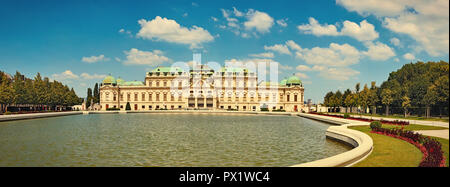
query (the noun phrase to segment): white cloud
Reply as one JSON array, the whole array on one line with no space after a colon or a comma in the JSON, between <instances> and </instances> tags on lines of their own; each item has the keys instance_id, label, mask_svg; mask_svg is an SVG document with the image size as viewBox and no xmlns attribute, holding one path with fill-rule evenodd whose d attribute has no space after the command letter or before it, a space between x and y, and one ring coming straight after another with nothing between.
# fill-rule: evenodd
<instances>
[{"instance_id":1,"label":"white cloud","mask_svg":"<svg viewBox=\"0 0 450 187\"><path fill-rule=\"evenodd\" d=\"M250 56L258 58L274 58L274 54L272 52L268 52L266 53L252 54L248 55Z\"/></svg>"},{"instance_id":2,"label":"white cloud","mask_svg":"<svg viewBox=\"0 0 450 187\"><path fill-rule=\"evenodd\" d=\"M299 71L311 71L318 72L318 75L326 79L331 80L339 80L343 81L348 80L351 78L360 74L360 72L347 67L329 67L322 65L314 65L312 68L308 66L304 65L300 65L295 68ZM298 72L300 73L296 73L297 76L297 74L301 76L302 73Z\"/></svg>"},{"instance_id":3,"label":"white cloud","mask_svg":"<svg viewBox=\"0 0 450 187\"><path fill-rule=\"evenodd\" d=\"M326 79L333 80L338 80L343 81L348 80L351 78L360 74L360 72L349 68L332 67L330 68L326 68L318 74L321 76Z\"/></svg>"},{"instance_id":4,"label":"white cloud","mask_svg":"<svg viewBox=\"0 0 450 187\"><path fill-rule=\"evenodd\" d=\"M344 21L342 30L341 31L341 35L352 37L358 40L359 41L371 41L377 39L380 35L375 31L375 27L371 24L366 21L366 20L362 20L359 25L356 23L349 21Z\"/></svg>"},{"instance_id":5,"label":"white cloud","mask_svg":"<svg viewBox=\"0 0 450 187\"><path fill-rule=\"evenodd\" d=\"M272 46L264 46L264 49L267 50L278 52L278 53L283 54L291 55L291 53L287 46L285 45L280 44L276 44Z\"/></svg>"},{"instance_id":6,"label":"white cloud","mask_svg":"<svg viewBox=\"0 0 450 187\"><path fill-rule=\"evenodd\" d=\"M71 70L67 70L61 73L51 75L54 80L64 81L65 80L75 79L79 79L81 78L86 80L95 79L101 79L107 76L105 75L95 74L91 75L87 73L82 73L79 75L74 74Z\"/></svg>"},{"instance_id":7,"label":"white cloud","mask_svg":"<svg viewBox=\"0 0 450 187\"><path fill-rule=\"evenodd\" d=\"M233 12L235 16L240 17L244 16L244 13L238 10L234 7L233 8Z\"/></svg>"},{"instance_id":8,"label":"white cloud","mask_svg":"<svg viewBox=\"0 0 450 187\"><path fill-rule=\"evenodd\" d=\"M211 17L211 19L215 22L219 21L217 20L219 19L215 17Z\"/></svg>"},{"instance_id":9,"label":"white cloud","mask_svg":"<svg viewBox=\"0 0 450 187\"><path fill-rule=\"evenodd\" d=\"M385 44L384 44L380 42L376 42L374 45L372 42L367 42L365 45L369 48L367 49L369 50L362 53L370 58L370 59L375 60L383 61L395 56L396 55L393 49Z\"/></svg>"},{"instance_id":10,"label":"white cloud","mask_svg":"<svg viewBox=\"0 0 450 187\"><path fill-rule=\"evenodd\" d=\"M117 62L121 62L121 59L117 57L115 57L115 59Z\"/></svg>"},{"instance_id":11,"label":"white cloud","mask_svg":"<svg viewBox=\"0 0 450 187\"><path fill-rule=\"evenodd\" d=\"M71 71L69 70L67 70L63 72L58 74L53 74L52 77L53 79L61 81L63 80L74 79L78 79L79 77L79 76L75 74Z\"/></svg>"},{"instance_id":12,"label":"white cloud","mask_svg":"<svg viewBox=\"0 0 450 187\"><path fill-rule=\"evenodd\" d=\"M312 34L316 36L321 36L326 35L331 36L335 36L339 35L336 26L332 25L326 25L328 24L320 25L320 23L318 21L311 17L309 19L309 24L298 25L300 26L296 27L302 32L308 34Z\"/></svg>"},{"instance_id":13,"label":"white cloud","mask_svg":"<svg viewBox=\"0 0 450 187\"><path fill-rule=\"evenodd\" d=\"M347 44L339 45L341 44L331 43L328 48L324 48L316 47L309 49L305 49L296 52L296 57L303 60L309 64L319 65L336 66L346 66L358 63L361 55L359 51L351 45Z\"/></svg>"},{"instance_id":14,"label":"white cloud","mask_svg":"<svg viewBox=\"0 0 450 187\"><path fill-rule=\"evenodd\" d=\"M403 58L407 60L410 60L411 61L415 59L415 56L414 55L410 53L407 53L403 55Z\"/></svg>"},{"instance_id":15,"label":"white cloud","mask_svg":"<svg viewBox=\"0 0 450 187\"><path fill-rule=\"evenodd\" d=\"M394 45L395 46L400 46L400 40L398 38L394 37L390 39L390 43Z\"/></svg>"},{"instance_id":16,"label":"white cloud","mask_svg":"<svg viewBox=\"0 0 450 187\"><path fill-rule=\"evenodd\" d=\"M287 46L293 50L297 51L301 51L303 49L298 44L291 40L288 40L286 43Z\"/></svg>"},{"instance_id":17,"label":"white cloud","mask_svg":"<svg viewBox=\"0 0 450 187\"><path fill-rule=\"evenodd\" d=\"M127 56L126 55L126 59L123 63L126 65L143 65L156 66L162 64L162 63L170 61L171 60L167 57L163 56L163 52L159 50L147 51L141 51L137 49L133 48L129 51L124 52Z\"/></svg>"},{"instance_id":18,"label":"white cloud","mask_svg":"<svg viewBox=\"0 0 450 187\"><path fill-rule=\"evenodd\" d=\"M274 25L274 19L267 13L256 10L250 9L246 12L240 11L236 8L234 6L232 10L220 9L222 14L226 21L226 23L221 23L218 27L223 29L227 29L234 33L235 35L240 36L244 38L249 38L252 36L258 37L258 34L264 34L270 32L270 28Z\"/></svg>"},{"instance_id":19,"label":"white cloud","mask_svg":"<svg viewBox=\"0 0 450 187\"><path fill-rule=\"evenodd\" d=\"M94 63L102 61L109 61L110 59L105 57L103 54L98 56L82 57L81 61L82 60L83 62L90 63Z\"/></svg>"},{"instance_id":20,"label":"white cloud","mask_svg":"<svg viewBox=\"0 0 450 187\"><path fill-rule=\"evenodd\" d=\"M274 23L274 19L266 13L264 12L257 11L250 9L247 13L247 17L248 21L244 22L245 29L248 30L256 29L259 33L265 33L269 32Z\"/></svg>"},{"instance_id":21,"label":"white cloud","mask_svg":"<svg viewBox=\"0 0 450 187\"><path fill-rule=\"evenodd\" d=\"M276 23L281 26L283 27L287 27L289 25L286 23L287 19L279 19L281 20L277 20Z\"/></svg>"},{"instance_id":22,"label":"white cloud","mask_svg":"<svg viewBox=\"0 0 450 187\"><path fill-rule=\"evenodd\" d=\"M383 22L383 26L394 32L407 35L416 41L419 49L424 50L429 54L433 56L438 56L448 54L449 48L449 1L447 0L410 1L404 0L369 0L365 1L353 0L337 0L337 4L341 5L350 11L355 11L363 16L374 15L378 17Z\"/></svg>"},{"instance_id":23,"label":"white cloud","mask_svg":"<svg viewBox=\"0 0 450 187\"><path fill-rule=\"evenodd\" d=\"M296 76L302 79L308 79L309 77L309 76L303 73L298 72L294 74L296 75L294 76Z\"/></svg>"},{"instance_id":24,"label":"white cloud","mask_svg":"<svg viewBox=\"0 0 450 187\"><path fill-rule=\"evenodd\" d=\"M311 17L309 19L309 24L304 24L297 27L300 31L306 34L312 34L316 36L348 36L356 39L359 41L371 41L378 38L379 34L375 31L375 27L369 23L365 20L361 21L359 25L356 23L347 20L343 22L343 26L340 32L335 25L331 25L325 24L321 25L318 21Z\"/></svg>"},{"instance_id":25,"label":"white cloud","mask_svg":"<svg viewBox=\"0 0 450 187\"><path fill-rule=\"evenodd\" d=\"M141 28L138 33L137 36L145 39L160 40L172 43L185 44L189 44L191 48L200 48L202 43L213 41L214 37L206 30L200 27L194 26L190 28L183 27L174 20L158 17L150 21L142 19L137 22L140 24Z\"/></svg>"},{"instance_id":26,"label":"white cloud","mask_svg":"<svg viewBox=\"0 0 450 187\"><path fill-rule=\"evenodd\" d=\"M301 71L312 71L312 70L309 66L303 65L298 65L296 68L296 70Z\"/></svg>"},{"instance_id":27,"label":"white cloud","mask_svg":"<svg viewBox=\"0 0 450 187\"><path fill-rule=\"evenodd\" d=\"M186 13L185 13L181 16L186 17L190 14Z\"/></svg>"},{"instance_id":28,"label":"white cloud","mask_svg":"<svg viewBox=\"0 0 450 187\"><path fill-rule=\"evenodd\" d=\"M102 79L106 77L106 75L102 75L98 74L94 73L96 74L91 75L87 73L83 73L79 76L82 77L84 79L90 79L88 80L93 79Z\"/></svg>"}]
</instances>

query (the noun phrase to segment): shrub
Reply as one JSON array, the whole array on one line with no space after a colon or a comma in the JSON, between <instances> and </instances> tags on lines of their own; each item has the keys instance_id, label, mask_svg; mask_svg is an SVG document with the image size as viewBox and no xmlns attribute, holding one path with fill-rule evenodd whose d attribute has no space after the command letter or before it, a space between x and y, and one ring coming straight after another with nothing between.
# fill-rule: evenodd
<instances>
[{"instance_id":1,"label":"shrub","mask_svg":"<svg viewBox=\"0 0 450 187\"><path fill-rule=\"evenodd\" d=\"M345 113L343 117L346 119L350 117L351 116L347 113Z\"/></svg>"},{"instance_id":2,"label":"shrub","mask_svg":"<svg viewBox=\"0 0 450 187\"><path fill-rule=\"evenodd\" d=\"M261 108L261 111L269 111L269 109L267 108Z\"/></svg>"},{"instance_id":3,"label":"shrub","mask_svg":"<svg viewBox=\"0 0 450 187\"><path fill-rule=\"evenodd\" d=\"M126 106L126 110L131 110L131 107L129 102L127 102Z\"/></svg>"},{"instance_id":4,"label":"shrub","mask_svg":"<svg viewBox=\"0 0 450 187\"><path fill-rule=\"evenodd\" d=\"M109 111L116 111L121 109L118 108L109 108L105 110Z\"/></svg>"},{"instance_id":5,"label":"shrub","mask_svg":"<svg viewBox=\"0 0 450 187\"><path fill-rule=\"evenodd\" d=\"M381 128L382 127L382 123L378 121L372 121L370 124L370 128L372 129L377 128Z\"/></svg>"}]
</instances>

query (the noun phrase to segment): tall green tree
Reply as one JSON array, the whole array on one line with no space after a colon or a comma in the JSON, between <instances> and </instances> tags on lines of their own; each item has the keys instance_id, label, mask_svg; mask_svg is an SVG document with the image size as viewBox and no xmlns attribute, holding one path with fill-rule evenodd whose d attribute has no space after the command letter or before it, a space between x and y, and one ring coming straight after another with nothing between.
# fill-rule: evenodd
<instances>
[{"instance_id":1,"label":"tall green tree","mask_svg":"<svg viewBox=\"0 0 450 187\"><path fill-rule=\"evenodd\" d=\"M386 88L387 89L383 89L381 93L382 103L383 104L385 105L386 109L386 116L390 115L389 114L389 107L392 103L393 102L392 91L390 89Z\"/></svg>"},{"instance_id":2,"label":"tall green tree","mask_svg":"<svg viewBox=\"0 0 450 187\"><path fill-rule=\"evenodd\" d=\"M94 103L99 103L100 101L100 96L98 83L96 83L94 87L93 93L93 97Z\"/></svg>"},{"instance_id":3,"label":"tall green tree","mask_svg":"<svg viewBox=\"0 0 450 187\"><path fill-rule=\"evenodd\" d=\"M348 113L348 107L350 107L346 101L347 97L352 94L351 90L350 89L346 89L348 90L345 90L343 95L342 96L342 106L345 107L345 112Z\"/></svg>"},{"instance_id":4,"label":"tall green tree","mask_svg":"<svg viewBox=\"0 0 450 187\"><path fill-rule=\"evenodd\" d=\"M89 88L88 87L87 92L86 107L90 107L91 101L92 100L93 100L92 90L93 89Z\"/></svg>"},{"instance_id":5,"label":"tall green tree","mask_svg":"<svg viewBox=\"0 0 450 187\"><path fill-rule=\"evenodd\" d=\"M411 102L409 97L405 95L405 96L402 97L402 107L404 111L404 117L406 118L408 115L408 110L411 106Z\"/></svg>"},{"instance_id":6,"label":"tall green tree","mask_svg":"<svg viewBox=\"0 0 450 187\"><path fill-rule=\"evenodd\" d=\"M0 71L0 106L1 104L0 111L2 113L7 112L7 109L9 105L13 103L14 99L14 91L12 86L11 83L12 82L4 72Z\"/></svg>"},{"instance_id":7,"label":"tall green tree","mask_svg":"<svg viewBox=\"0 0 450 187\"><path fill-rule=\"evenodd\" d=\"M371 107L372 111L372 114L375 115L376 113L376 105L379 101L378 92L378 88L375 81L372 81L371 83L371 87L368 94L368 106Z\"/></svg>"}]
</instances>

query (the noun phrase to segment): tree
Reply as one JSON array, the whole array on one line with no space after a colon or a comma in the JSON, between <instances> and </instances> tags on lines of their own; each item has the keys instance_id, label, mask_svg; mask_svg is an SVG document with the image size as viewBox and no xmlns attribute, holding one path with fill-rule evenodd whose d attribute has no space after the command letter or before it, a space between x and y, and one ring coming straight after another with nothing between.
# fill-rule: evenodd
<instances>
[{"instance_id":1,"label":"tree","mask_svg":"<svg viewBox=\"0 0 450 187\"><path fill-rule=\"evenodd\" d=\"M378 88L376 86L376 82L374 81L371 82L371 87L368 93L368 107L369 105L372 109L372 114L375 115L376 113L376 104L378 103L379 99L378 94L377 96Z\"/></svg>"},{"instance_id":2,"label":"tree","mask_svg":"<svg viewBox=\"0 0 450 187\"><path fill-rule=\"evenodd\" d=\"M422 103L424 103L426 107L426 118L429 118L431 116L430 107L430 106L435 105L438 99L438 95L437 90L435 85L431 85L427 90L427 91L423 99Z\"/></svg>"},{"instance_id":3,"label":"tree","mask_svg":"<svg viewBox=\"0 0 450 187\"><path fill-rule=\"evenodd\" d=\"M341 111L337 111L336 108L338 108L342 106L343 101L342 96L343 96L340 90L336 91L336 92L334 96L334 102L333 100L334 108L334 112L339 112Z\"/></svg>"},{"instance_id":4,"label":"tree","mask_svg":"<svg viewBox=\"0 0 450 187\"><path fill-rule=\"evenodd\" d=\"M386 116L390 115L389 114L389 107L392 103L393 101L392 92L391 90L386 88L387 89L383 89L381 93L382 103L383 104L386 106Z\"/></svg>"},{"instance_id":5,"label":"tree","mask_svg":"<svg viewBox=\"0 0 450 187\"><path fill-rule=\"evenodd\" d=\"M2 113L7 112L7 107L14 102L14 91L11 84L11 79L10 81L6 74L6 73L0 71L0 100L1 108L0 112Z\"/></svg>"},{"instance_id":6,"label":"tree","mask_svg":"<svg viewBox=\"0 0 450 187\"><path fill-rule=\"evenodd\" d=\"M359 93L360 89L360 83L357 83L355 86L356 93Z\"/></svg>"},{"instance_id":7,"label":"tree","mask_svg":"<svg viewBox=\"0 0 450 187\"><path fill-rule=\"evenodd\" d=\"M96 103L99 103L100 99L100 96L98 84L97 82L94 87L93 94L93 99L94 101L92 102Z\"/></svg>"},{"instance_id":8,"label":"tree","mask_svg":"<svg viewBox=\"0 0 450 187\"><path fill-rule=\"evenodd\" d=\"M350 89L346 89L348 90L345 90L343 95L342 96L342 106L345 107L345 108L346 111L344 112L348 113L348 107L350 107L346 101L347 97L352 94L351 90Z\"/></svg>"},{"instance_id":9,"label":"tree","mask_svg":"<svg viewBox=\"0 0 450 187\"><path fill-rule=\"evenodd\" d=\"M26 96L25 84L24 80L24 76L17 71L13 78L12 86L14 91L13 98L13 102L15 105L26 104L25 96ZM20 111L20 106L19 109Z\"/></svg>"},{"instance_id":10,"label":"tree","mask_svg":"<svg viewBox=\"0 0 450 187\"><path fill-rule=\"evenodd\" d=\"M353 107L356 107L357 105L357 98L356 94L350 94L345 98L345 102L348 107L350 107L350 112L354 111L353 110Z\"/></svg>"},{"instance_id":11,"label":"tree","mask_svg":"<svg viewBox=\"0 0 450 187\"><path fill-rule=\"evenodd\" d=\"M327 107L332 107L333 103L333 98L331 98L335 95L334 94L333 92L329 92L325 95L324 100L324 105Z\"/></svg>"},{"instance_id":12,"label":"tree","mask_svg":"<svg viewBox=\"0 0 450 187\"><path fill-rule=\"evenodd\" d=\"M407 117L408 109L409 108L411 107L411 102L409 97L405 95L405 96L402 97L402 107L404 110L404 115L405 119Z\"/></svg>"},{"instance_id":13,"label":"tree","mask_svg":"<svg viewBox=\"0 0 450 187\"><path fill-rule=\"evenodd\" d=\"M365 84L364 88L359 94L358 101L360 102L358 103L362 108L362 112L365 113L366 113L367 108L369 104L370 91L367 86L367 84Z\"/></svg>"},{"instance_id":14,"label":"tree","mask_svg":"<svg viewBox=\"0 0 450 187\"><path fill-rule=\"evenodd\" d=\"M93 89L89 88L87 90L87 95L86 106L87 108L90 107L91 101L93 99L92 90Z\"/></svg>"}]
</instances>

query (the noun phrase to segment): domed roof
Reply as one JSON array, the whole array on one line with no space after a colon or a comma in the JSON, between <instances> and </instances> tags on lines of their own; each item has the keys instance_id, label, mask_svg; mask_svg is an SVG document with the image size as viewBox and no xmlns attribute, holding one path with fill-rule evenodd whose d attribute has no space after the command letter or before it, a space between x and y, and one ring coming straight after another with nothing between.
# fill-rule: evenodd
<instances>
[{"instance_id":1,"label":"domed roof","mask_svg":"<svg viewBox=\"0 0 450 187\"><path fill-rule=\"evenodd\" d=\"M280 83L281 86L285 86L287 83L287 79L283 79Z\"/></svg>"},{"instance_id":2,"label":"domed roof","mask_svg":"<svg viewBox=\"0 0 450 187\"><path fill-rule=\"evenodd\" d=\"M286 84L291 85L301 85L302 83L302 82L299 78L295 76L292 76L288 78Z\"/></svg>"},{"instance_id":3,"label":"domed roof","mask_svg":"<svg viewBox=\"0 0 450 187\"><path fill-rule=\"evenodd\" d=\"M128 81L123 84L125 86L144 86L144 84L140 81Z\"/></svg>"},{"instance_id":4,"label":"domed roof","mask_svg":"<svg viewBox=\"0 0 450 187\"><path fill-rule=\"evenodd\" d=\"M102 83L105 84L116 84L116 82L115 78L110 75L106 77L105 78Z\"/></svg>"},{"instance_id":5,"label":"domed roof","mask_svg":"<svg viewBox=\"0 0 450 187\"><path fill-rule=\"evenodd\" d=\"M119 86L122 85L124 85L125 81L121 78L119 77L116 81Z\"/></svg>"}]
</instances>

